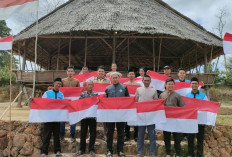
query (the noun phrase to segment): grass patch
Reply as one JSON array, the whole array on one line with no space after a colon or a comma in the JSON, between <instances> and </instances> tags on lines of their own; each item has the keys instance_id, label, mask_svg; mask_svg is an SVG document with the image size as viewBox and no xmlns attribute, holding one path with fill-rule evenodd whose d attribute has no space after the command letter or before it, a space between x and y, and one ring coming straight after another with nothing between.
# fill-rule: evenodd
<instances>
[{"instance_id":1,"label":"grass patch","mask_svg":"<svg viewBox=\"0 0 232 157\"><path fill-rule=\"evenodd\" d=\"M232 115L217 115L216 125L217 123L217 125L221 125L232 126Z\"/></svg>"}]
</instances>

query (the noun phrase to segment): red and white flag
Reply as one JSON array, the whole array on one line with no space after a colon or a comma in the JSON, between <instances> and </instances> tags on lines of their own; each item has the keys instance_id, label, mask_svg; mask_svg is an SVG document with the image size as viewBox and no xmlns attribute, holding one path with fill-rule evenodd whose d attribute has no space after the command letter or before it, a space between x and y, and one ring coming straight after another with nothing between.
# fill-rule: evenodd
<instances>
[{"instance_id":1,"label":"red and white flag","mask_svg":"<svg viewBox=\"0 0 232 157\"><path fill-rule=\"evenodd\" d=\"M131 96L135 96L135 95L137 88L142 87L139 85L126 85L127 88L130 95Z\"/></svg>"},{"instance_id":2,"label":"red and white flag","mask_svg":"<svg viewBox=\"0 0 232 157\"><path fill-rule=\"evenodd\" d=\"M198 115L197 120L198 118L198 124L209 125L215 126L217 114L220 106L219 102L214 102L205 100L190 98L186 97L182 97L184 101L188 108L189 107L194 107L198 109Z\"/></svg>"},{"instance_id":3,"label":"red and white flag","mask_svg":"<svg viewBox=\"0 0 232 157\"><path fill-rule=\"evenodd\" d=\"M182 96L184 96L188 93L192 91L192 89L190 85L192 84L189 82L175 82L174 88L175 92L176 92ZM203 83L201 82L199 82L199 90L203 85Z\"/></svg>"},{"instance_id":4,"label":"red and white flag","mask_svg":"<svg viewBox=\"0 0 232 157\"><path fill-rule=\"evenodd\" d=\"M73 100L78 100L81 94L84 90L84 88L82 87L62 87L58 90L64 94L64 99Z\"/></svg>"},{"instance_id":5,"label":"red and white flag","mask_svg":"<svg viewBox=\"0 0 232 157\"><path fill-rule=\"evenodd\" d=\"M90 80L93 80L95 76L96 78L97 74L97 71L93 71L95 72L85 73L87 74L74 75L73 77L79 80L81 88L82 86L83 88L84 82L86 82Z\"/></svg>"},{"instance_id":6,"label":"red and white flag","mask_svg":"<svg viewBox=\"0 0 232 157\"><path fill-rule=\"evenodd\" d=\"M165 83L166 79L171 78L164 75L157 73L153 71L148 70L147 75L149 75L151 78L151 82L150 87L153 87L157 90L161 91L165 91Z\"/></svg>"},{"instance_id":7,"label":"red and white flag","mask_svg":"<svg viewBox=\"0 0 232 157\"><path fill-rule=\"evenodd\" d=\"M160 100L147 101L141 102L137 102L137 119L133 122L129 122L128 125L135 126L145 126L155 124L162 123L166 122L166 117L164 107L164 99L158 99Z\"/></svg>"},{"instance_id":8,"label":"red and white flag","mask_svg":"<svg viewBox=\"0 0 232 157\"><path fill-rule=\"evenodd\" d=\"M77 123L83 119L88 118L96 118L97 114L97 103L98 101L97 96L93 96L95 97L90 97L73 101L70 102L68 107L69 113L69 121L71 125Z\"/></svg>"},{"instance_id":9,"label":"red and white flag","mask_svg":"<svg viewBox=\"0 0 232 157\"><path fill-rule=\"evenodd\" d=\"M100 102L98 104L97 117L97 121L100 122L126 122L135 121L136 119L136 106L135 97L116 97L112 98L100 98Z\"/></svg>"},{"instance_id":10,"label":"red and white flag","mask_svg":"<svg viewBox=\"0 0 232 157\"><path fill-rule=\"evenodd\" d=\"M232 34L228 33L227 32L224 36L223 42L223 46L224 54L232 54Z\"/></svg>"},{"instance_id":11,"label":"red and white flag","mask_svg":"<svg viewBox=\"0 0 232 157\"><path fill-rule=\"evenodd\" d=\"M68 100L60 99L56 99L38 98L33 98L31 102L30 113L29 118L29 122L32 123L52 122L68 122L69 120L68 106L69 102Z\"/></svg>"},{"instance_id":12,"label":"red and white flag","mask_svg":"<svg viewBox=\"0 0 232 157\"><path fill-rule=\"evenodd\" d=\"M0 38L0 50L11 50L12 48L13 36L10 36L6 37Z\"/></svg>"},{"instance_id":13,"label":"red and white flag","mask_svg":"<svg viewBox=\"0 0 232 157\"><path fill-rule=\"evenodd\" d=\"M18 13L35 12L37 9L38 4L38 0L0 0L0 20L4 20L11 16L14 13Z\"/></svg>"},{"instance_id":14,"label":"red and white flag","mask_svg":"<svg viewBox=\"0 0 232 157\"><path fill-rule=\"evenodd\" d=\"M197 133L198 131L197 112L197 108L189 107L171 107L165 106L166 120L168 120L164 123L162 123L156 124L156 129L170 132L187 133Z\"/></svg>"}]
</instances>

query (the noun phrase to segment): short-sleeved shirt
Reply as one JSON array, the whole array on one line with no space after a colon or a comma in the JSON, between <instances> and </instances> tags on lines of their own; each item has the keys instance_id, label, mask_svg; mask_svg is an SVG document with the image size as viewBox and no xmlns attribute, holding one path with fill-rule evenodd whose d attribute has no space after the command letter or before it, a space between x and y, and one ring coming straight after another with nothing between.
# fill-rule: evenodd
<instances>
[{"instance_id":1,"label":"short-sleeved shirt","mask_svg":"<svg viewBox=\"0 0 232 157\"><path fill-rule=\"evenodd\" d=\"M135 82L131 82L129 81L122 84L127 85L141 85L139 83L134 81Z\"/></svg>"},{"instance_id":2,"label":"short-sleeved shirt","mask_svg":"<svg viewBox=\"0 0 232 157\"><path fill-rule=\"evenodd\" d=\"M111 82L108 78L104 77L105 78L101 79L97 77L95 77L93 81L95 83L101 83L110 84Z\"/></svg>"},{"instance_id":3,"label":"short-sleeved shirt","mask_svg":"<svg viewBox=\"0 0 232 157\"><path fill-rule=\"evenodd\" d=\"M143 101L147 101L154 100L158 99L158 95L157 92L154 88L148 87L139 87L138 89L137 87L136 93L135 95L139 102Z\"/></svg>"},{"instance_id":4,"label":"short-sleeved shirt","mask_svg":"<svg viewBox=\"0 0 232 157\"><path fill-rule=\"evenodd\" d=\"M186 106L186 105L182 98L180 94L179 94L174 91L170 93L169 94L166 90L165 92L161 93L160 97L161 99L165 99L165 106L169 106L180 107Z\"/></svg>"},{"instance_id":5,"label":"short-sleeved shirt","mask_svg":"<svg viewBox=\"0 0 232 157\"><path fill-rule=\"evenodd\" d=\"M201 99L204 100L208 100L207 96L203 93L199 91L197 93L193 93L191 90L191 92L186 94L185 96L191 98Z\"/></svg>"},{"instance_id":6,"label":"short-sleeved shirt","mask_svg":"<svg viewBox=\"0 0 232 157\"><path fill-rule=\"evenodd\" d=\"M66 78L62 79L63 88L64 87L80 87L80 84L78 79L72 78Z\"/></svg>"},{"instance_id":7,"label":"short-sleeved shirt","mask_svg":"<svg viewBox=\"0 0 232 157\"><path fill-rule=\"evenodd\" d=\"M81 99L89 97L97 96L99 94L97 92L93 91L90 93L87 92L87 91L83 91L85 92L82 92L79 99Z\"/></svg>"},{"instance_id":8,"label":"short-sleeved shirt","mask_svg":"<svg viewBox=\"0 0 232 157\"><path fill-rule=\"evenodd\" d=\"M183 81L179 79L174 81L177 82L192 82L189 80L184 79Z\"/></svg>"}]
</instances>

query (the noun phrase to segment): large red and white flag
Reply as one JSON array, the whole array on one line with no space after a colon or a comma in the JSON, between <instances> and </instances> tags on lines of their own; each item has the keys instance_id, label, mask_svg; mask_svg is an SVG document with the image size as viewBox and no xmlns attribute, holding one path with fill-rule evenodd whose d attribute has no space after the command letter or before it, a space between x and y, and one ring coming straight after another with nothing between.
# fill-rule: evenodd
<instances>
[{"instance_id":1,"label":"large red and white flag","mask_svg":"<svg viewBox=\"0 0 232 157\"><path fill-rule=\"evenodd\" d=\"M73 77L79 80L81 88L82 86L83 88L84 82L86 82L90 80L93 80L95 76L96 78L97 74L97 71L93 71L95 72L85 73L87 74L74 75Z\"/></svg>"},{"instance_id":2,"label":"large red and white flag","mask_svg":"<svg viewBox=\"0 0 232 157\"><path fill-rule=\"evenodd\" d=\"M84 90L84 88L82 87L62 87L58 90L64 94L64 99L73 100L78 100L81 94Z\"/></svg>"},{"instance_id":3,"label":"large red and white flag","mask_svg":"<svg viewBox=\"0 0 232 157\"><path fill-rule=\"evenodd\" d=\"M83 119L88 118L96 118L97 114L97 104L98 100L97 96L93 96L95 97L90 97L73 101L70 102L68 107L69 113L69 121L71 125L77 123Z\"/></svg>"},{"instance_id":4,"label":"large red and white flag","mask_svg":"<svg viewBox=\"0 0 232 157\"><path fill-rule=\"evenodd\" d=\"M166 119L167 121L163 123L156 124L156 129L170 132L187 133L197 133L198 131L197 112L197 108L189 107L169 107L165 106Z\"/></svg>"},{"instance_id":5,"label":"large red and white flag","mask_svg":"<svg viewBox=\"0 0 232 157\"><path fill-rule=\"evenodd\" d=\"M141 87L139 86L141 85L126 85L127 88L130 95L131 96L135 96L135 95L137 88Z\"/></svg>"},{"instance_id":6,"label":"large red and white flag","mask_svg":"<svg viewBox=\"0 0 232 157\"><path fill-rule=\"evenodd\" d=\"M56 99L38 98L33 98L31 102L30 113L29 118L29 122L32 123L52 122L67 122L69 121L69 117L68 108L69 100L60 99Z\"/></svg>"},{"instance_id":7,"label":"large red and white flag","mask_svg":"<svg viewBox=\"0 0 232 157\"><path fill-rule=\"evenodd\" d=\"M198 118L198 124L209 125L215 126L217 114L220 106L220 103L218 102L214 102L205 100L190 98L186 97L182 97L184 101L188 108L189 107L194 107L198 109L198 115L197 120Z\"/></svg>"},{"instance_id":8,"label":"large red and white flag","mask_svg":"<svg viewBox=\"0 0 232 157\"><path fill-rule=\"evenodd\" d=\"M38 3L37 5L38 1L39 0L0 0L0 20L4 20L11 16L12 14L17 13L18 13L35 12L37 9Z\"/></svg>"},{"instance_id":9,"label":"large red and white flag","mask_svg":"<svg viewBox=\"0 0 232 157\"><path fill-rule=\"evenodd\" d=\"M164 75L157 73L153 71L148 70L147 75L149 75L151 78L151 82L150 86L155 88L157 90L161 91L165 91L165 83L166 79L171 78Z\"/></svg>"},{"instance_id":10,"label":"large red and white flag","mask_svg":"<svg viewBox=\"0 0 232 157\"><path fill-rule=\"evenodd\" d=\"M188 93L192 91L192 89L190 85L192 84L189 82L175 82L174 89L176 92L182 96L184 96ZM199 82L199 90L203 85L203 83L201 82Z\"/></svg>"},{"instance_id":11,"label":"large red and white flag","mask_svg":"<svg viewBox=\"0 0 232 157\"><path fill-rule=\"evenodd\" d=\"M160 100L147 101L141 102L137 102L137 119L133 122L129 122L128 125L135 126L145 126L155 124L162 123L166 122L166 117L164 107L164 99L158 99Z\"/></svg>"},{"instance_id":12,"label":"large red and white flag","mask_svg":"<svg viewBox=\"0 0 232 157\"><path fill-rule=\"evenodd\" d=\"M10 36L6 37L0 38L0 50L11 50L12 48L13 36Z\"/></svg>"},{"instance_id":13,"label":"large red and white flag","mask_svg":"<svg viewBox=\"0 0 232 157\"><path fill-rule=\"evenodd\" d=\"M223 42L223 46L224 54L232 54L232 34L228 33L227 32L224 36Z\"/></svg>"},{"instance_id":14,"label":"large red and white flag","mask_svg":"<svg viewBox=\"0 0 232 157\"><path fill-rule=\"evenodd\" d=\"M135 97L116 97L112 98L100 98L100 102L98 104L97 117L97 121L100 122L126 122L135 121L136 119L136 106Z\"/></svg>"}]
</instances>

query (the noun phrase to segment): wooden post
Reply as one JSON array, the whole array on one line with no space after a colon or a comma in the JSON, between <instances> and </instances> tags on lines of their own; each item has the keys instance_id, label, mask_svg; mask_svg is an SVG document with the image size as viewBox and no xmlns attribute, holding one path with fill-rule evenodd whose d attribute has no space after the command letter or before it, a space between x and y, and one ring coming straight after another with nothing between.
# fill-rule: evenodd
<instances>
[{"instance_id":1,"label":"wooden post","mask_svg":"<svg viewBox=\"0 0 232 157\"><path fill-rule=\"evenodd\" d=\"M204 66L204 73L208 73L208 68L207 64L208 66L207 55L207 49L206 48L202 51L204 51L204 63L205 61Z\"/></svg>"},{"instance_id":2,"label":"wooden post","mask_svg":"<svg viewBox=\"0 0 232 157\"><path fill-rule=\"evenodd\" d=\"M86 36L85 41L85 57L84 66L86 66L87 60L87 50L88 46L87 48L88 44L87 41L88 43L87 38Z\"/></svg>"},{"instance_id":3,"label":"wooden post","mask_svg":"<svg viewBox=\"0 0 232 157\"><path fill-rule=\"evenodd\" d=\"M158 65L158 71L157 69L158 73L160 69L160 57L161 53L162 41L162 37L160 40L159 52Z\"/></svg>"},{"instance_id":4,"label":"wooden post","mask_svg":"<svg viewBox=\"0 0 232 157\"><path fill-rule=\"evenodd\" d=\"M153 71L155 71L155 45L154 38L152 39L153 51Z\"/></svg>"},{"instance_id":5,"label":"wooden post","mask_svg":"<svg viewBox=\"0 0 232 157\"><path fill-rule=\"evenodd\" d=\"M57 66L56 70L59 70L59 61L60 53L61 39L59 39L58 51L57 62Z\"/></svg>"},{"instance_id":6,"label":"wooden post","mask_svg":"<svg viewBox=\"0 0 232 157\"><path fill-rule=\"evenodd\" d=\"M127 41L128 49L128 72L130 68L130 41L128 37L128 43Z\"/></svg>"},{"instance_id":7,"label":"wooden post","mask_svg":"<svg viewBox=\"0 0 232 157\"><path fill-rule=\"evenodd\" d=\"M116 32L114 32L113 37L113 58L112 63L116 63Z\"/></svg>"},{"instance_id":8,"label":"wooden post","mask_svg":"<svg viewBox=\"0 0 232 157\"><path fill-rule=\"evenodd\" d=\"M71 41L72 39L70 37L69 42L69 66L71 66Z\"/></svg>"}]
</instances>

